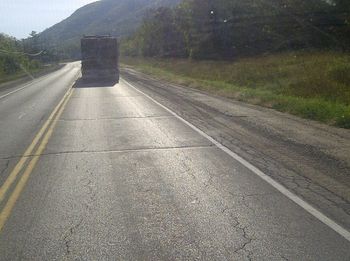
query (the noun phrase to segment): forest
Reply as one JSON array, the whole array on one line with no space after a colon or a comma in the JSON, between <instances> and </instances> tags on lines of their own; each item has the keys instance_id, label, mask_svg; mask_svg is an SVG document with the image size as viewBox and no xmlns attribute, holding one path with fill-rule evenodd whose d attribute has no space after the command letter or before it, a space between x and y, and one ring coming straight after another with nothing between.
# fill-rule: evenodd
<instances>
[{"instance_id":1,"label":"forest","mask_svg":"<svg viewBox=\"0 0 350 261\"><path fill-rule=\"evenodd\" d=\"M182 58L232 60L238 57L243 57L294 50L322 50L349 51L350 45L350 0L249 0L244 1L236 0L184 0L177 6L172 8L164 7L148 11L141 26L136 33L122 41L122 51L125 56L160 57L173 57Z\"/></svg>"},{"instance_id":2,"label":"forest","mask_svg":"<svg viewBox=\"0 0 350 261\"><path fill-rule=\"evenodd\" d=\"M9 36L5 34L0 34L0 83L8 81L38 70L46 63L54 63L58 61L58 57L53 54L52 51L43 49L42 45L38 39L38 35L34 30L28 38L23 40L19 40L13 37Z\"/></svg>"}]
</instances>

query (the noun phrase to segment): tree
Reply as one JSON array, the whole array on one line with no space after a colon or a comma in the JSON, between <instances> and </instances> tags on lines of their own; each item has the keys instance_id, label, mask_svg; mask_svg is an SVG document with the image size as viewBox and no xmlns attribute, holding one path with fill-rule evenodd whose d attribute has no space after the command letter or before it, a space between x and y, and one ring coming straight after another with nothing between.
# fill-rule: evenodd
<instances>
[{"instance_id":1,"label":"tree","mask_svg":"<svg viewBox=\"0 0 350 261\"><path fill-rule=\"evenodd\" d=\"M248 56L289 50L316 49L349 50L350 43L349 10L349 1L341 0L311 0L307 1L301 0L183 0L180 5L172 9L162 8L150 11L145 18L142 25L134 37L128 39L128 47L139 48L139 52L135 49L134 54L139 53L146 56L159 56L186 57L198 59L233 59L240 56Z\"/></svg>"}]
</instances>

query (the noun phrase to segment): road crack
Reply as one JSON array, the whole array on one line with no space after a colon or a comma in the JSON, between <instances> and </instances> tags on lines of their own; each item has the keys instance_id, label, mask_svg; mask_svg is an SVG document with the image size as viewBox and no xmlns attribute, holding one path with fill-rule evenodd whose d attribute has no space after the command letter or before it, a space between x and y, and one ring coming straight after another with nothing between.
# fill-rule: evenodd
<instances>
[{"instance_id":1,"label":"road crack","mask_svg":"<svg viewBox=\"0 0 350 261\"><path fill-rule=\"evenodd\" d=\"M66 234L63 239L64 241L65 247L66 249L65 254L68 255L71 253L71 246L72 238L76 231L80 226L83 222L83 218L81 218L78 223L77 223L71 227L69 229L65 234Z\"/></svg>"},{"instance_id":2,"label":"road crack","mask_svg":"<svg viewBox=\"0 0 350 261\"><path fill-rule=\"evenodd\" d=\"M81 202L82 205L85 210L82 217L80 217L79 221L75 224L71 226L65 234L63 238L64 243L65 247L65 255L67 256L71 254L72 252L72 247L73 237L77 232L77 231L81 225L82 225L88 214L91 211L93 202L96 200L96 190L94 189L94 185L93 178L94 176L92 171L86 169L87 177L84 177L81 181L82 187L86 188L87 190L86 192L87 198L86 202ZM76 169L78 169L78 165L75 165Z\"/></svg>"},{"instance_id":3,"label":"road crack","mask_svg":"<svg viewBox=\"0 0 350 261\"><path fill-rule=\"evenodd\" d=\"M255 237L249 235L248 231L249 225L243 226L239 220L240 219L231 212L232 208L228 207L225 207L222 211L222 213L226 214L226 213L232 218L234 223L233 223L232 227L239 231L240 231L244 240L243 241L239 246L232 251L228 251L227 249L225 250L229 253L237 254L242 251L244 252L248 260L252 260L252 258L253 252L247 249L247 247L257 238L253 238Z\"/></svg>"},{"instance_id":4,"label":"road crack","mask_svg":"<svg viewBox=\"0 0 350 261\"><path fill-rule=\"evenodd\" d=\"M253 252L247 249L247 247L257 238L250 237L247 231L247 230L249 226L241 226L241 225L237 219L238 224L235 227L235 228L240 230L244 239L244 241L240 246L233 250L233 253L236 254L243 251L245 254L248 260L252 260L252 258Z\"/></svg>"}]
</instances>

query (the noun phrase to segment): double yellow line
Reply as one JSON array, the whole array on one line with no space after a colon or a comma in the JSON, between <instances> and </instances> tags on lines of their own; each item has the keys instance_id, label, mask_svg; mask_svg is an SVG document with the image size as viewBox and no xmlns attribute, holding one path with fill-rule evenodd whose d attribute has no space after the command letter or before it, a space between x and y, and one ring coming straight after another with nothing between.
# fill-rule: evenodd
<instances>
[{"instance_id":1,"label":"double yellow line","mask_svg":"<svg viewBox=\"0 0 350 261\"><path fill-rule=\"evenodd\" d=\"M47 120L37 134L16 165L6 180L0 188L0 204L2 204L7 195L9 190L18 178L18 181L10 195L8 195L8 199L0 213L0 233L11 213L14 206L26 184L30 175L35 167L41 155L45 149L48 142L59 119L63 112L65 107L73 93L74 89L70 88L65 94L63 98L55 108ZM18 176L22 173L22 174L19 178ZM29 160L29 162L26 166L26 164ZM33 154L34 149L35 153Z\"/></svg>"}]
</instances>

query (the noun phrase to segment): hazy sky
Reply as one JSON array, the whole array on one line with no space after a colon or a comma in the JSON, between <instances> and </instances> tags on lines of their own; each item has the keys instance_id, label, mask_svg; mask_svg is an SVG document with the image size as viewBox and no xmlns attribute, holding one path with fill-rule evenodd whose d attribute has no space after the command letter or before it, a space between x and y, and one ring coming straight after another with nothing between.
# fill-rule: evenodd
<instances>
[{"instance_id":1,"label":"hazy sky","mask_svg":"<svg viewBox=\"0 0 350 261\"><path fill-rule=\"evenodd\" d=\"M98 0L0 0L0 33L4 33L19 38L26 38L32 30L40 32L71 15L76 9L86 4L97 1Z\"/></svg>"}]
</instances>

